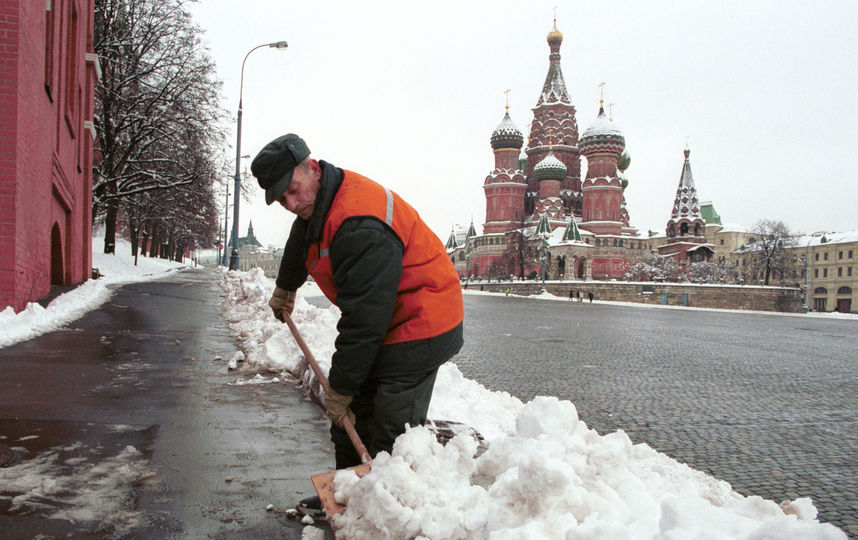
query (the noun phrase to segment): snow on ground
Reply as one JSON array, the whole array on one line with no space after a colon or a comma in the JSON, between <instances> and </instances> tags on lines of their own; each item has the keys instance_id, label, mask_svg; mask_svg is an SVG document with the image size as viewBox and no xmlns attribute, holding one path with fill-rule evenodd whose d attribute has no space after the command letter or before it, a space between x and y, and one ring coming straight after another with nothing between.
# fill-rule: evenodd
<instances>
[{"instance_id":1,"label":"snow on ground","mask_svg":"<svg viewBox=\"0 0 858 540\"><path fill-rule=\"evenodd\" d=\"M116 241L116 255L107 255L103 253L103 237L93 237L93 267L98 269L102 277L87 281L71 291L56 297L46 308L35 302L29 304L17 315L11 305L0 313L0 348L41 335L61 327L79 318L89 311L102 305L111 295L111 286L132 282L136 282L163 277L169 272L185 266L181 263L139 256L136 267L132 256L130 244L122 240Z\"/></svg>"},{"instance_id":2,"label":"snow on ground","mask_svg":"<svg viewBox=\"0 0 858 540\"><path fill-rule=\"evenodd\" d=\"M458 435L444 448L425 427L411 428L397 440L392 453L380 453L374 460L371 473L359 479L349 471L339 471L334 483L339 499L348 503L344 514L333 521L342 538L517 539L526 538L578 540L615 539L845 539L847 535L832 525L817 522L817 510L807 497L779 504L755 496L743 497L727 483L686 466L644 444L634 444L622 430L602 436L579 419L574 404L551 397L539 397L525 404L504 392L492 392L473 380L466 379L452 362L441 367L429 412L430 418L463 422L483 434L489 449L476 458L477 443L466 435ZM275 284L258 269L245 273L224 271L222 285L227 316L242 342L248 367L285 369L318 396L320 389L287 327L273 318L266 303ZM306 300L322 294L312 282L299 289L293 320L325 373L329 370L338 316L337 307L319 309Z\"/></svg>"},{"instance_id":3,"label":"snow on ground","mask_svg":"<svg viewBox=\"0 0 858 540\"><path fill-rule=\"evenodd\" d=\"M122 537L143 523L142 516L129 502L135 497L134 484L154 474L146 468L147 461L134 446L127 446L117 455L105 458L99 457L102 449L89 447L77 442L66 447L53 448L11 467L0 469L0 499L10 502L9 511L28 513L36 511L48 519L62 519L78 523L83 531L112 529L116 538Z\"/></svg>"},{"instance_id":4,"label":"snow on ground","mask_svg":"<svg viewBox=\"0 0 858 540\"><path fill-rule=\"evenodd\" d=\"M89 447L77 441L69 446L52 448L6 468L0 468L0 501L8 502L10 511L38 512L50 519L64 519L78 523L82 531L91 532L108 529L120 538L142 524L142 517L133 504L135 483L150 476L145 458L134 446L127 446L116 455L104 458L101 447ZM10 306L0 314L0 348L58 329L97 308L111 297L112 286L162 277L184 265L164 260L139 257L135 267L128 242L118 241L116 255L106 255L100 252L103 245L103 238L94 237L93 242L93 267L98 268L103 277L91 280L56 298L45 308L36 303L31 303L17 315ZM0 443L25 454L26 448L15 445L34 436L9 439L0 435ZM114 425L116 431L126 430L128 426Z\"/></svg>"},{"instance_id":5,"label":"snow on ground","mask_svg":"<svg viewBox=\"0 0 858 540\"><path fill-rule=\"evenodd\" d=\"M493 392L465 377L452 362L440 369L429 413L431 418L458 421L473 427L486 438L488 450L475 458L476 441L460 434L443 448L424 427L413 428L398 439L392 453L376 456L371 473L360 479L347 471L337 474L337 494L348 503L346 512L334 522L344 538L454 538L661 539L846 539L846 534L831 525L818 523L814 504L807 498L781 503L740 495L727 484L633 441L621 431L601 436L579 419L574 404L551 397L539 397L526 404L504 392ZM235 384L259 384L277 381L256 374L266 370L301 381L307 391L320 394L320 387L286 326L274 319L266 305L274 282L255 269L249 272L222 272L222 300L243 352ZM98 512L113 512L111 502L128 500L122 490L129 478L146 474L138 452L131 447L93 469L103 489L92 491L95 480L80 476L65 448L55 449L19 465L0 470L4 486L17 485L15 504L29 505L79 492L88 499L72 500L60 516L85 522L106 519ZM118 243L116 257L94 253L94 264L105 275L57 298L45 309L34 303L17 315L9 310L0 313L0 347L56 329L101 305L110 295L110 285L157 278L182 265L142 257L135 268L128 246ZM329 370L339 312L336 307L316 308L306 298L322 296L314 284L300 288L293 319L325 372ZM139 516L130 511L116 527L132 529ZM308 525L304 537L323 537L320 530ZM539 299L568 300L543 294ZM94 239L94 250L99 252L99 239Z\"/></svg>"}]
</instances>

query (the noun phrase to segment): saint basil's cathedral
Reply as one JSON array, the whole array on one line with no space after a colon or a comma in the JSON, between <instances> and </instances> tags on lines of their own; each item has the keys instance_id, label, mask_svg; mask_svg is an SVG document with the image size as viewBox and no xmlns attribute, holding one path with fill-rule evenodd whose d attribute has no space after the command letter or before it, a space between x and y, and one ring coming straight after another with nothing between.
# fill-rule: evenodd
<instances>
[{"instance_id":1,"label":"saint basil's cathedral","mask_svg":"<svg viewBox=\"0 0 858 540\"><path fill-rule=\"evenodd\" d=\"M460 277L501 278L514 276L535 277L544 264L547 279L622 279L629 263L649 252L651 247L630 223L624 194L629 183L624 173L630 163L623 134L605 114L602 101L595 121L579 136L575 106L571 103L560 65L563 34L556 29L556 23L547 38L550 51L548 72L535 108L528 144L523 150L524 136L511 119L508 106L501 122L490 137L496 165L485 180L486 214L482 235L477 235L472 221L468 231L453 229L446 246ZM666 229L667 242L657 248L660 255L672 255L682 263L711 259L712 252L704 237L705 224L697 198L686 148L685 160L673 212ZM587 160L586 177L581 179L581 156Z\"/></svg>"}]
</instances>

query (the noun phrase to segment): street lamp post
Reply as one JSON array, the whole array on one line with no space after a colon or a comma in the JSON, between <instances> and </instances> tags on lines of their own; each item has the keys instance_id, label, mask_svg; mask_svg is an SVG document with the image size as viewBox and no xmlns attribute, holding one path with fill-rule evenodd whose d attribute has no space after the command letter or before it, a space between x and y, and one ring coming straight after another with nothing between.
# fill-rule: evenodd
<instances>
[{"instance_id":1,"label":"street lamp post","mask_svg":"<svg viewBox=\"0 0 858 540\"><path fill-rule=\"evenodd\" d=\"M546 293L545 282L545 276L546 272L545 265L546 253L547 243L547 239L543 237L541 240L541 293Z\"/></svg>"},{"instance_id":2,"label":"street lamp post","mask_svg":"<svg viewBox=\"0 0 858 540\"><path fill-rule=\"evenodd\" d=\"M223 234L223 240L224 244L223 249L222 258L220 262L224 267L228 266L227 261L227 249L229 244L228 239L228 217L229 195L229 187L228 182L225 186L225 190L226 194L225 199L224 225Z\"/></svg>"},{"instance_id":3,"label":"street lamp post","mask_svg":"<svg viewBox=\"0 0 858 540\"><path fill-rule=\"evenodd\" d=\"M466 256L466 278L465 289L468 289L471 273L470 260L471 244L470 238L466 238L465 254Z\"/></svg>"},{"instance_id":4,"label":"street lamp post","mask_svg":"<svg viewBox=\"0 0 858 540\"><path fill-rule=\"evenodd\" d=\"M234 192L233 196L234 202L232 236L232 247L229 270L239 270L238 232L240 189L241 178L240 173L241 139L242 103L243 85L243 78L245 63L250 54L256 50L263 47L267 47L279 49L285 49L288 45L286 41L278 41L257 46L250 50L246 55L242 63L240 83L240 89L239 104L237 114L237 136L236 151L234 184Z\"/></svg>"},{"instance_id":5,"label":"street lamp post","mask_svg":"<svg viewBox=\"0 0 858 540\"><path fill-rule=\"evenodd\" d=\"M228 216L229 194L229 186L228 183L225 187L226 195L224 217L224 226L223 233L224 243L225 243L221 262L222 266L227 267L228 265L227 252L227 248L230 243L228 240ZM251 158L249 154L241 155L241 159ZM245 169L245 177L247 174L246 167Z\"/></svg>"},{"instance_id":6,"label":"street lamp post","mask_svg":"<svg viewBox=\"0 0 858 540\"><path fill-rule=\"evenodd\" d=\"M810 239L806 244L806 251L804 259L804 268L803 272L804 276L804 282L802 300L801 313L805 314L808 312L807 297L808 292L807 289L808 258L809 252L809 247Z\"/></svg>"},{"instance_id":7,"label":"street lamp post","mask_svg":"<svg viewBox=\"0 0 858 540\"><path fill-rule=\"evenodd\" d=\"M809 248L810 244L817 235L824 234L821 230L810 234L808 237L806 244L804 267L804 292L802 300L801 313L807 313L809 309L807 302L808 290L808 276L809 268L808 270Z\"/></svg>"},{"instance_id":8,"label":"street lamp post","mask_svg":"<svg viewBox=\"0 0 858 540\"><path fill-rule=\"evenodd\" d=\"M551 234L551 227L547 217L547 214L543 213L537 226L536 234L540 238L541 252L541 279L542 283L541 288L541 293L546 293L545 284L545 278L546 270L545 265L546 253L548 246L548 239Z\"/></svg>"}]
</instances>

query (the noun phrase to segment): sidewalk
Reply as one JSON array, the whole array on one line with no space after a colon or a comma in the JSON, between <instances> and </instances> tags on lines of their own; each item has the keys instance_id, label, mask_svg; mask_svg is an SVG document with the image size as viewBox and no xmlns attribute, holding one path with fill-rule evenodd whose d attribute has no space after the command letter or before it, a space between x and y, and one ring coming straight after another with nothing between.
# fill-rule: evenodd
<instances>
[{"instance_id":1,"label":"sidewalk","mask_svg":"<svg viewBox=\"0 0 858 540\"><path fill-rule=\"evenodd\" d=\"M119 288L106 304L61 330L0 350L0 462L10 448L16 461L0 470L0 529L4 538L62 537L70 538L300 538L303 525L282 512L313 491L310 475L334 469L325 415L294 384L280 383L236 385L236 379L250 380L255 373L228 372L226 365L237 349L226 323L218 314L219 291L214 271L186 270L163 280L136 283Z\"/></svg>"}]
</instances>

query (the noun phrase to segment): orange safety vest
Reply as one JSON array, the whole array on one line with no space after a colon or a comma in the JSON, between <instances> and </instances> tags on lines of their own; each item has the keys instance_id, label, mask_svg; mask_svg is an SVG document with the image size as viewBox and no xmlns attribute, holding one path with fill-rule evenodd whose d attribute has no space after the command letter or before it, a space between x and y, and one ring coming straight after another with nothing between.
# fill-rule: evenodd
<instances>
[{"instance_id":1,"label":"orange safety vest","mask_svg":"<svg viewBox=\"0 0 858 540\"><path fill-rule=\"evenodd\" d=\"M330 208L319 242L311 244L307 252L306 267L328 299L335 304L338 288L334 280L329 251L332 242L341 224L348 218L362 216L375 217L390 226L404 245L402 269L394 312L383 344L397 343L434 337L453 329L463 320L463 304L461 290L457 274L439 239L425 224L414 209L396 194L375 182L354 172L344 170L344 178Z\"/></svg>"}]
</instances>

